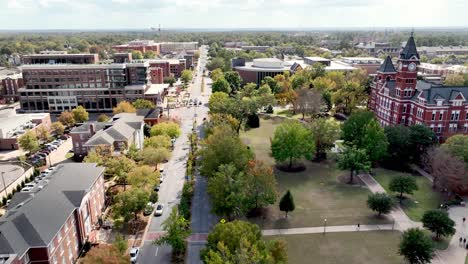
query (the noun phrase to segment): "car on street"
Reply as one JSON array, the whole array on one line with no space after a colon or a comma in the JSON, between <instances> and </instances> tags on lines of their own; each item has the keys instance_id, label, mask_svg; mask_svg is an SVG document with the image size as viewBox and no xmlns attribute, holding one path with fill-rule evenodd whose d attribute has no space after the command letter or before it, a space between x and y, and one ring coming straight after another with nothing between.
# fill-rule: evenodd
<instances>
[{"instance_id":1,"label":"car on street","mask_svg":"<svg viewBox=\"0 0 468 264\"><path fill-rule=\"evenodd\" d=\"M30 192L32 188L28 187L23 187L25 188L21 189L21 192Z\"/></svg>"},{"instance_id":2,"label":"car on street","mask_svg":"<svg viewBox=\"0 0 468 264\"><path fill-rule=\"evenodd\" d=\"M145 208L143 212L143 215L148 216L146 215L151 215L154 209L154 207L152 203L148 203Z\"/></svg>"},{"instance_id":3,"label":"car on street","mask_svg":"<svg viewBox=\"0 0 468 264\"><path fill-rule=\"evenodd\" d=\"M162 173L160 176L160 183L162 183L164 179L164 175Z\"/></svg>"},{"instance_id":4,"label":"car on street","mask_svg":"<svg viewBox=\"0 0 468 264\"><path fill-rule=\"evenodd\" d=\"M154 216L161 216L163 214L164 206L162 204L158 204L156 207L156 209L154 213Z\"/></svg>"},{"instance_id":5,"label":"car on street","mask_svg":"<svg viewBox=\"0 0 468 264\"><path fill-rule=\"evenodd\" d=\"M160 187L159 183L158 185L155 185L153 189L154 191L159 192L160 188Z\"/></svg>"},{"instance_id":6,"label":"car on street","mask_svg":"<svg viewBox=\"0 0 468 264\"><path fill-rule=\"evenodd\" d=\"M132 264L136 263L138 258L139 252L139 248L137 247L135 247L130 250L130 260Z\"/></svg>"}]
</instances>

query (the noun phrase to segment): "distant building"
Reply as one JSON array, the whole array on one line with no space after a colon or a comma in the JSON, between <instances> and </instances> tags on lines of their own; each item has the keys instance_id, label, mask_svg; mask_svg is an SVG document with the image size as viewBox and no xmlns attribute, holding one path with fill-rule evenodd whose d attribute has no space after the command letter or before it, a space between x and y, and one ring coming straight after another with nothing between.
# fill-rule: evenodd
<instances>
[{"instance_id":1,"label":"distant building","mask_svg":"<svg viewBox=\"0 0 468 264\"><path fill-rule=\"evenodd\" d=\"M18 264L25 263L75 263L83 247L87 241L96 242L96 230L101 215L105 207L104 168L91 163L68 163L59 165L43 180L38 183L30 192L17 192L13 197L5 215L0 218L0 262L5 263L13 263Z\"/></svg>"},{"instance_id":2,"label":"distant building","mask_svg":"<svg viewBox=\"0 0 468 264\"><path fill-rule=\"evenodd\" d=\"M163 73L163 77L168 77L172 76L178 78L180 77L183 70L187 69L186 59L149 59L143 61L148 62L150 67L153 68L161 68Z\"/></svg>"},{"instance_id":3,"label":"distant building","mask_svg":"<svg viewBox=\"0 0 468 264\"><path fill-rule=\"evenodd\" d=\"M231 42L225 42L224 45L225 48L241 48L243 46L248 46L249 44L248 42L240 41L235 41Z\"/></svg>"},{"instance_id":4,"label":"distant building","mask_svg":"<svg viewBox=\"0 0 468 264\"><path fill-rule=\"evenodd\" d=\"M19 100L18 89L23 86L23 79L22 75L20 71L14 70L2 69L4 70L0 70L0 99L5 103L7 103Z\"/></svg>"},{"instance_id":5,"label":"distant building","mask_svg":"<svg viewBox=\"0 0 468 264\"><path fill-rule=\"evenodd\" d=\"M132 61L132 54L130 53L114 53L113 58L113 62L116 63L128 63Z\"/></svg>"},{"instance_id":6,"label":"distant building","mask_svg":"<svg viewBox=\"0 0 468 264\"><path fill-rule=\"evenodd\" d=\"M364 51L370 55L370 56L377 57L384 55L394 56L398 55L399 51L400 51L401 47L397 46L393 46L389 43L383 42L364 42L356 45L355 48L360 49Z\"/></svg>"},{"instance_id":7,"label":"distant building","mask_svg":"<svg viewBox=\"0 0 468 264\"><path fill-rule=\"evenodd\" d=\"M49 130L51 125L50 113L23 114L17 114L14 108L7 109L0 110L0 150L10 150L19 149L18 138L23 135L25 131L29 129L34 131L41 127L44 127Z\"/></svg>"},{"instance_id":8,"label":"distant building","mask_svg":"<svg viewBox=\"0 0 468 264\"><path fill-rule=\"evenodd\" d=\"M242 46L241 49L247 51L266 52L270 47L271 46Z\"/></svg>"},{"instance_id":9,"label":"distant building","mask_svg":"<svg viewBox=\"0 0 468 264\"><path fill-rule=\"evenodd\" d=\"M285 65L283 61L279 59L273 58L262 58L260 59L254 59L253 62L244 62L242 65L242 61L235 61L238 65L234 67L234 70L238 72L242 79L244 83L248 83L252 82L258 85L262 83L260 82L267 76L273 77L279 74L283 74L285 70L286 71L291 71L291 65Z\"/></svg>"},{"instance_id":10,"label":"distant building","mask_svg":"<svg viewBox=\"0 0 468 264\"><path fill-rule=\"evenodd\" d=\"M198 48L198 42L161 42L163 43L159 43L160 47L161 53L164 54L175 52L178 52L186 50L197 50Z\"/></svg>"},{"instance_id":11,"label":"distant building","mask_svg":"<svg viewBox=\"0 0 468 264\"><path fill-rule=\"evenodd\" d=\"M468 87L450 87L434 84L424 81L418 81L417 76L417 69L420 62L420 56L417 50L413 36L411 35L406 45L399 55L396 68L394 66L390 57L388 56L377 72L374 82L371 85L371 94L369 102L369 108L375 113L377 118L382 126L395 125L399 124L409 126L417 124L421 124L426 126L433 130L441 142L445 141L449 137L455 134L468 134Z\"/></svg>"},{"instance_id":12,"label":"distant building","mask_svg":"<svg viewBox=\"0 0 468 264\"><path fill-rule=\"evenodd\" d=\"M95 64L99 62L99 54L69 54L61 52L59 53L46 53L40 54L22 55L22 63L25 64Z\"/></svg>"},{"instance_id":13,"label":"distant building","mask_svg":"<svg viewBox=\"0 0 468 264\"><path fill-rule=\"evenodd\" d=\"M88 122L80 126L74 128L70 133L72 138L74 155L75 160L82 160L90 150L100 147L102 151L109 155L120 155L121 151L125 152L129 149L131 145L135 145L137 149L143 148L144 133L143 128L145 115L138 115L138 113L123 113L113 116L111 120L107 122Z\"/></svg>"},{"instance_id":14,"label":"distant building","mask_svg":"<svg viewBox=\"0 0 468 264\"><path fill-rule=\"evenodd\" d=\"M423 46L418 48L419 53L426 56L431 58L436 57L438 57L450 55L468 55L468 46L443 46L429 47Z\"/></svg>"},{"instance_id":15,"label":"distant building","mask_svg":"<svg viewBox=\"0 0 468 264\"><path fill-rule=\"evenodd\" d=\"M353 67L362 69L366 70L367 74L375 74L383 61L382 59L371 57L343 57L342 56L341 61L348 64Z\"/></svg>"},{"instance_id":16,"label":"distant building","mask_svg":"<svg viewBox=\"0 0 468 264\"><path fill-rule=\"evenodd\" d=\"M144 53L148 51L152 51L157 55L161 54L160 53L160 44L155 42L151 40L137 40L139 39L131 41L129 43L121 45L118 45L111 47L115 50L119 52L135 51L139 51L143 53Z\"/></svg>"}]
</instances>

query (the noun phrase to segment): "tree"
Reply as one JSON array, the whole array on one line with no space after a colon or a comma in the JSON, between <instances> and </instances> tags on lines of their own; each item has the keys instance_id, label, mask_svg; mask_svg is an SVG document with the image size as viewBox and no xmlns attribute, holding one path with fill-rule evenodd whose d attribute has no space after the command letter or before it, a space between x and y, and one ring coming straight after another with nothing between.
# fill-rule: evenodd
<instances>
[{"instance_id":1,"label":"tree","mask_svg":"<svg viewBox=\"0 0 468 264\"><path fill-rule=\"evenodd\" d=\"M150 50L143 53L144 60L145 59L154 59L156 57L156 53L153 51Z\"/></svg>"},{"instance_id":2,"label":"tree","mask_svg":"<svg viewBox=\"0 0 468 264\"><path fill-rule=\"evenodd\" d=\"M129 222L133 217L136 221L139 213L144 210L149 200L149 193L144 190L136 188L132 188L132 189L122 192L118 194L114 197L114 203L112 212L113 212L115 218L123 218L124 222Z\"/></svg>"},{"instance_id":3,"label":"tree","mask_svg":"<svg viewBox=\"0 0 468 264\"><path fill-rule=\"evenodd\" d=\"M124 255L128 247L127 242L122 235L118 234L117 234L114 242L113 245L119 252L122 255Z\"/></svg>"},{"instance_id":4,"label":"tree","mask_svg":"<svg viewBox=\"0 0 468 264\"><path fill-rule=\"evenodd\" d=\"M267 241L263 240L260 228L257 225L242 221L237 220L232 222L217 224L208 236L206 247L200 252L201 259L205 264L226 263L270 263L274 264L287 263L286 243L281 240L273 240Z\"/></svg>"},{"instance_id":5,"label":"tree","mask_svg":"<svg viewBox=\"0 0 468 264\"><path fill-rule=\"evenodd\" d=\"M159 135L157 136L153 136L144 140L144 147L160 148L164 148L169 149L171 146L172 145L170 136L164 135Z\"/></svg>"},{"instance_id":6,"label":"tree","mask_svg":"<svg viewBox=\"0 0 468 264\"><path fill-rule=\"evenodd\" d=\"M332 100L337 112L341 112L345 114L351 114L356 107L360 105L364 105L366 100L368 96L365 90L365 87L358 82L354 81L347 81L343 87L332 93Z\"/></svg>"},{"instance_id":7,"label":"tree","mask_svg":"<svg viewBox=\"0 0 468 264\"><path fill-rule=\"evenodd\" d=\"M374 113L367 111L357 111L350 116L344 123L342 127L342 138L347 145L354 145L358 148L362 148L364 144L362 143L365 133L366 126L374 120Z\"/></svg>"},{"instance_id":8,"label":"tree","mask_svg":"<svg viewBox=\"0 0 468 264\"><path fill-rule=\"evenodd\" d=\"M62 124L68 127L70 127L74 125L75 124L75 120L73 115L72 113L68 111L65 111L61 113L58 119Z\"/></svg>"},{"instance_id":9,"label":"tree","mask_svg":"<svg viewBox=\"0 0 468 264\"><path fill-rule=\"evenodd\" d=\"M288 161L288 168L291 169L294 161L303 157L309 156L314 150L314 146L313 139L309 130L300 123L296 121L286 121L278 126L275 130L273 138L271 141L271 147L272 155L278 162Z\"/></svg>"},{"instance_id":10,"label":"tree","mask_svg":"<svg viewBox=\"0 0 468 264\"><path fill-rule=\"evenodd\" d=\"M468 135L464 135L458 134L460 135L455 135L448 138L442 146L443 149L448 151L449 152L453 155L460 158L466 162L467 164L468 162Z\"/></svg>"},{"instance_id":11,"label":"tree","mask_svg":"<svg viewBox=\"0 0 468 264\"><path fill-rule=\"evenodd\" d=\"M239 125L239 122L240 121L228 114L227 114L210 113L209 118L204 124L204 130L207 135L213 134L212 133L214 128L218 126L222 126L224 125L228 126L234 131L236 130Z\"/></svg>"},{"instance_id":12,"label":"tree","mask_svg":"<svg viewBox=\"0 0 468 264\"><path fill-rule=\"evenodd\" d=\"M39 148L39 143L36 134L31 130L26 130L26 132L18 138L18 142L20 147L24 150L28 151L30 153L37 151Z\"/></svg>"},{"instance_id":13,"label":"tree","mask_svg":"<svg viewBox=\"0 0 468 264\"><path fill-rule=\"evenodd\" d=\"M364 132L362 140L362 148L365 149L369 157L370 161L376 162L382 159L387 153L388 146L388 142L384 131L377 121L378 120L372 119L365 127L363 132Z\"/></svg>"},{"instance_id":14,"label":"tree","mask_svg":"<svg viewBox=\"0 0 468 264\"><path fill-rule=\"evenodd\" d=\"M50 135L49 131L46 127L42 125L43 126L39 126L36 130L36 132L38 139L42 141L42 142L46 142L50 139Z\"/></svg>"},{"instance_id":15,"label":"tree","mask_svg":"<svg viewBox=\"0 0 468 264\"><path fill-rule=\"evenodd\" d=\"M78 106L72 110L73 117L76 123L82 123L88 121L89 117L89 114L83 106Z\"/></svg>"},{"instance_id":16,"label":"tree","mask_svg":"<svg viewBox=\"0 0 468 264\"><path fill-rule=\"evenodd\" d=\"M179 137L181 133L180 126L180 125L174 122L169 121L167 122L163 122L156 124L151 127L150 134L151 136L166 135L170 137L171 138L175 138Z\"/></svg>"},{"instance_id":17,"label":"tree","mask_svg":"<svg viewBox=\"0 0 468 264\"><path fill-rule=\"evenodd\" d=\"M285 212L285 216L287 219L288 213L289 212L291 212L295 210L295 205L293 197L290 191L289 189L281 199L279 205L279 210Z\"/></svg>"},{"instance_id":18,"label":"tree","mask_svg":"<svg viewBox=\"0 0 468 264\"><path fill-rule=\"evenodd\" d=\"M224 77L224 75L221 69L217 68L219 69L216 69L212 71L211 72L210 76L213 81L217 81L219 79Z\"/></svg>"},{"instance_id":19,"label":"tree","mask_svg":"<svg viewBox=\"0 0 468 264\"><path fill-rule=\"evenodd\" d=\"M130 103L126 101L121 101L121 102L117 104L117 106L113 108L113 114L124 113L135 113L136 111L135 107Z\"/></svg>"},{"instance_id":20,"label":"tree","mask_svg":"<svg viewBox=\"0 0 468 264\"><path fill-rule=\"evenodd\" d=\"M163 81L164 83L168 83L170 87L173 87L173 84L177 82L177 80L172 76L168 76L170 77L164 77Z\"/></svg>"},{"instance_id":21,"label":"tree","mask_svg":"<svg viewBox=\"0 0 468 264\"><path fill-rule=\"evenodd\" d=\"M154 103L148 100L144 99L136 99L132 104L134 108L139 109L153 109L155 107Z\"/></svg>"},{"instance_id":22,"label":"tree","mask_svg":"<svg viewBox=\"0 0 468 264\"><path fill-rule=\"evenodd\" d=\"M218 92L223 92L227 94L230 94L232 90L230 84L223 78L219 78L219 79L213 82L212 85L212 91L213 93Z\"/></svg>"},{"instance_id":23,"label":"tree","mask_svg":"<svg viewBox=\"0 0 468 264\"><path fill-rule=\"evenodd\" d=\"M135 50L131 52L132 54L132 59L135 60L139 60L143 59L143 55L141 51L137 51Z\"/></svg>"},{"instance_id":24,"label":"tree","mask_svg":"<svg viewBox=\"0 0 468 264\"><path fill-rule=\"evenodd\" d=\"M160 176L158 171L154 171L151 167L144 165L136 167L134 167L128 174L127 179L128 177L128 181L132 186L132 188L136 188L143 189L149 192L150 192L153 187L157 184L159 184Z\"/></svg>"},{"instance_id":25,"label":"tree","mask_svg":"<svg viewBox=\"0 0 468 264\"><path fill-rule=\"evenodd\" d=\"M350 178L349 183L353 183L354 177L353 179L354 172L365 171L369 171L371 165L367 154L365 150L361 149L356 149L358 148L354 147L346 147L343 153L340 154L338 161L338 167L343 170L350 170Z\"/></svg>"},{"instance_id":26,"label":"tree","mask_svg":"<svg viewBox=\"0 0 468 264\"><path fill-rule=\"evenodd\" d=\"M98 116L97 121L100 122L106 122L111 118L106 115L106 114L102 114Z\"/></svg>"},{"instance_id":27,"label":"tree","mask_svg":"<svg viewBox=\"0 0 468 264\"><path fill-rule=\"evenodd\" d=\"M277 198L277 182L275 177L273 173L273 169L269 166L259 160L251 160L248 164L247 172L245 174L246 199L247 199L246 203L248 204L249 209L253 208L255 209L269 205L275 203Z\"/></svg>"},{"instance_id":28,"label":"tree","mask_svg":"<svg viewBox=\"0 0 468 264\"><path fill-rule=\"evenodd\" d=\"M331 118L320 118L314 120L309 126L312 136L315 141L315 159L320 160L326 157L326 152L334 146L334 142L339 139L341 131L340 123L335 120Z\"/></svg>"},{"instance_id":29,"label":"tree","mask_svg":"<svg viewBox=\"0 0 468 264\"><path fill-rule=\"evenodd\" d=\"M188 83L192 80L193 76L191 71L189 70L183 70L181 74L181 77L180 77L184 85L184 87L187 87Z\"/></svg>"},{"instance_id":30,"label":"tree","mask_svg":"<svg viewBox=\"0 0 468 264\"><path fill-rule=\"evenodd\" d=\"M436 238L438 239L442 236L450 236L456 233L455 227L455 223L448 215L447 211L443 211L439 209L434 209L425 212L422 218L423 227L427 229L436 234Z\"/></svg>"},{"instance_id":31,"label":"tree","mask_svg":"<svg viewBox=\"0 0 468 264\"><path fill-rule=\"evenodd\" d=\"M173 207L171 213L167 219L162 223L162 228L165 233L163 236L153 242L154 244L159 245L170 245L172 249L174 254L178 256L183 255L186 249L186 244L185 240L191 234L190 227L190 222L178 213L177 207Z\"/></svg>"},{"instance_id":32,"label":"tree","mask_svg":"<svg viewBox=\"0 0 468 264\"><path fill-rule=\"evenodd\" d=\"M222 58L217 57L212 59L206 64L206 68L210 71L212 71L216 69L223 69L225 67L225 63L223 58Z\"/></svg>"},{"instance_id":33,"label":"tree","mask_svg":"<svg viewBox=\"0 0 468 264\"><path fill-rule=\"evenodd\" d=\"M126 189L127 179L128 173L133 170L136 166L135 162L125 156L121 156L117 157L110 157L106 159L103 160L104 166L105 164L106 169L105 173L106 177L117 177L118 184L119 183L124 185L124 190ZM97 160L99 164L99 157Z\"/></svg>"},{"instance_id":34,"label":"tree","mask_svg":"<svg viewBox=\"0 0 468 264\"><path fill-rule=\"evenodd\" d=\"M458 194L462 194L468 190L468 170L465 162L458 157L453 156L446 148L442 147L438 148L435 147L427 151L425 158L425 167L430 172L433 177L433 187L445 192L445 191L449 190Z\"/></svg>"},{"instance_id":35,"label":"tree","mask_svg":"<svg viewBox=\"0 0 468 264\"><path fill-rule=\"evenodd\" d=\"M399 197L400 201L400 204L403 198L403 194L413 194L414 191L418 190L418 188L417 183L415 178L410 176L395 176L390 182L389 187L390 191L399 193L398 199Z\"/></svg>"},{"instance_id":36,"label":"tree","mask_svg":"<svg viewBox=\"0 0 468 264\"><path fill-rule=\"evenodd\" d=\"M169 159L171 154L170 153L166 148L157 148L157 149L150 147L146 148L144 148L140 153L139 155L144 164L150 165L155 167L155 170L157 170L157 165Z\"/></svg>"},{"instance_id":37,"label":"tree","mask_svg":"<svg viewBox=\"0 0 468 264\"><path fill-rule=\"evenodd\" d=\"M464 74L448 74L445 79L444 81L444 85L449 86L464 86L465 84L465 79L463 75Z\"/></svg>"},{"instance_id":38,"label":"tree","mask_svg":"<svg viewBox=\"0 0 468 264\"><path fill-rule=\"evenodd\" d=\"M302 115L302 119L304 120L306 115L312 116L311 117L320 112L320 110L322 103L321 97L319 93L314 89L304 88L302 88L297 91L297 104L298 110Z\"/></svg>"},{"instance_id":39,"label":"tree","mask_svg":"<svg viewBox=\"0 0 468 264\"><path fill-rule=\"evenodd\" d=\"M424 125L414 125L409 127L410 133L409 143L408 150L414 162L419 163L421 159L426 152L428 148L429 148L437 142L437 138L434 131Z\"/></svg>"},{"instance_id":40,"label":"tree","mask_svg":"<svg viewBox=\"0 0 468 264\"><path fill-rule=\"evenodd\" d=\"M226 108L230 103L230 99L228 94L224 92L214 92L213 90L213 94L210 96L208 104L210 110L210 114L216 113L221 114L228 114Z\"/></svg>"},{"instance_id":41,"label":"tree","mask_svg":"<svg viewBox=\"0 0 468 264\"><path fill-rule=\"evenodd\" d=\"M57 135L63 135L64 133L65 127L62 123L57 121L58 122L55 122L51 124L51 128L54 134L55 133Z\"/></svg>"},{"instance_id":42,"label":"tree","mask_svg":"<svg viewBox=\"0 0 468 264\"><path fill-rule=\"evenodd\" d=\"M395 126L387 126L384 128L384 132L388 141L387 160L390 163L401 168L401 166L409 162L410 158L410 153L408 149L410 137L410 131L407 126L400 125Z\"/></svg>"},{"instance_id":43,"label":"tree","mask_svg":"<svg viewBox=\"0 0 468 264\"><path fill-rule=\"evenodd\" d=\"M88 163L95 163L101 166L104 164L104 157L95 149L90 150L85 157L84 156L83 162Z\"/></svg>"},{"instance_id":44,"label":"tree","mask_svg":"<svg viewBox=\"0 0 468 264\"><path fill-rule=\"evenodd\" d=\"M236 133L228 126L224 126L214 127L212 134L207 137L201 144L201 148L199 152L200 156L204 158L200 162L200 173L205 176L209 177L213 175L222 164L232 164L237 170L241 171L245 170L249 160L252 160L253 155L249 148L243 144Z\"/></svg>"},{"instance_id":45,"label":"tree","mask_svg":"<svg viewBox=\"0 0 468 264\"><path fill-rule=\"evenodd\" d=\"M224 78L228 83L230 86L232 92L235 92L240 89L242 81L242 79L237 71L228 71L224 73Z\"/></svg>"},{"instance_id":46,"label":"tree","mask_svg":"<svg viewBox=\"0 0 468 264\"><path fill-rule=\"evenodd\" d=\"M246 191L244 187L245 178L244 173L239 171L233 164L222 164L208 181L207 191L211 198L212 206L212 210L215 214L232 219L237 216L243 216L249 209L246 204Z\"/></svg>"},{"instance_id":47,"label":"tree","mask_svg":"<svg viewBox=\"0 0 468 264\"><path fill-rule=\"evenodd\" d=\"M119 250L116 246L112 245L105 244L101 244L90 249L82 259L79 263L88 264L104 263L115 264L125 264L130 262L130 256L124 256Z\"/></svg>"},{"instance_id":48,"label":"tree","mask_svg":"<svg viewBox=\"0 0 468 264\"><path fill-rule=\"evenodd\" d=\"M393 206L393 202L392 198L385 193L376 193L368 196L367 204L370 209L374 211L378 212L378 216L381 216L381 214L389 214Z\"/></svg>"},{"instance_id":49,"label":"tree","mask_svg":"<svg viewBox=\"0 0 468 264\"><path fill-rule=\"evenodd\" d=\"M403 233L399 246L399 254L403 256L411 264L423 264L430 263L434 255L434 248L433 244L431 240L421 229L417 228L410 228Z\"/></svg>"}]
</instances>

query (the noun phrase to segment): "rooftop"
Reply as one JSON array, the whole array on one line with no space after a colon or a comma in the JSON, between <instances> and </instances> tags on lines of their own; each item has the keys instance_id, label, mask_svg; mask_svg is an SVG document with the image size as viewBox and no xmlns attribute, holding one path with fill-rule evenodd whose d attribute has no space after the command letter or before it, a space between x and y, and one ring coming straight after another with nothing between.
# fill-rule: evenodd
<instances>
[{"instance_id":1,"label":"rooftop","mask_svg":"<svg viewBox=\"0 0 468 264\"><path fill-rule=\"evenodd\" d=\"M30 193L16 193L14 197L16 207L9 208L6 214L0 218L0 254L10 254L15 253L21 256L31 247L47 247L55 235L75 209L79 207L84 197L89 191L96 181L103 173L105 168L91 163L69 163L58 165L47 177L47 181L43 181L38 183L43 188L36 188Z\"/></svg>"}]
</instances>

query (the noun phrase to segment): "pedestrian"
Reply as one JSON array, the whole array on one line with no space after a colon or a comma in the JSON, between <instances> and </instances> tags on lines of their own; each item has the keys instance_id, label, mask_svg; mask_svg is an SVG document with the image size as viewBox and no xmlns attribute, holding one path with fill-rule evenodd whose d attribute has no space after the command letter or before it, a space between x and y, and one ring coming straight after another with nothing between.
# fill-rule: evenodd
<instances>
[{"instance_id":1,"label":"pedestrian","mask_svg":"<svg viewBox=\"0 0 468 264\"><path fill-rule=\"evenodd\" d=\"M466 242L466 238L463 239L463 244L467 243Z\"/></svg>"},{"instance_id":2,"label":"pedestrian","mask_svg":"<svg viewBox=\"0 0 468 264\"><path fill-rule=\"evenodd\" d=\"M463 240L463 238L461 236L459 239L459 244L461 244Z\"/></svg>"},{"instance_id":3,"label":"pedestrian","mask_svg":"<svg viewBox=\"0 0 468 264\"><path fill-rule=\"evenodd\" d=\"M357 225L357 229L359 232L360 228L360 223L358 223Z\"/></svg>"}]
</instances>

